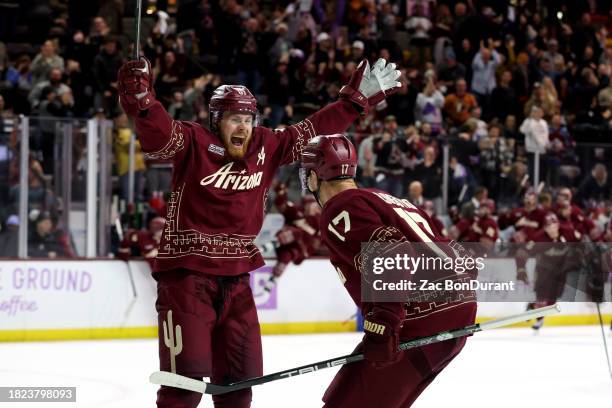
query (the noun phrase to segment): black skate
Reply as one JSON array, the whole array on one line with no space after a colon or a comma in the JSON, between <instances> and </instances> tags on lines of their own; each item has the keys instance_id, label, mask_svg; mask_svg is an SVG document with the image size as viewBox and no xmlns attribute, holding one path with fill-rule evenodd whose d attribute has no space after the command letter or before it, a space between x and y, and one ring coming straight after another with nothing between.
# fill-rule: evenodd
<instances>
[{"instance_id":1,"label":"black skate","mask_svg":"<svg viewBox=\"0 0 612 408\"><path fill-rule=\"evenodd\" d=\"M540 317L541 318L537 318L536 323L531 326L533 330L538 331L543 326L544 322L544 318Z\"/></svg>"}]
</instances>

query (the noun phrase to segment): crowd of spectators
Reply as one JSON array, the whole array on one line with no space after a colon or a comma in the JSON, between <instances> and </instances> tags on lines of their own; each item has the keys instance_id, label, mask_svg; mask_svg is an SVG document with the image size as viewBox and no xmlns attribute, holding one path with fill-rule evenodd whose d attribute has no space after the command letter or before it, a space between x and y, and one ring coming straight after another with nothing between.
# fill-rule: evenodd
<instances>
[{"instance_id":1,"label":"crowd of spectators","mask_svg":"<svg viewBox=\"0 0 612 408\"><path fill-rule=\"evenodd\" d=\"M401 73L402 88L361 119L347 133L358 148L360 185L382 189L400 197L432 202L436 213L446 213L451 206L479 205L474 196L484 189L500 211L521 205L526 191L556 194L561 187L571 188L574 202L585 210L608 209L611 198L612 128L612 43L609 33L612 14L610 1L445 0L257 1L170 0L145 2L142 53L154 64L156 95L174 118L208 124L207 104L214 88L223 83L243 83L257 96L264 125L278 127L294 123L335 99L357 65L365 57L372 62L381 57L397 63ZM134 1L105 0L82 2L29 0L20 2L2 1L0 12L0 33L0 116L26 115L50 118L104 117L115 121L115 167L117 194L127 200L127 155L132 129L117 105L116 71L131 54ZM147 203L169 189L170 164L146 161L137 144L135 199ZM44 174L52 176L54 157L53 128L42 119L31 146ZM442 206L443 150L449 147L449 207ZM10 185L2 190L2 200L10 200ZM536 172L543 185L533 185ZM296 181L280 180L296 187Z\"/></svg>"}]
</instances>

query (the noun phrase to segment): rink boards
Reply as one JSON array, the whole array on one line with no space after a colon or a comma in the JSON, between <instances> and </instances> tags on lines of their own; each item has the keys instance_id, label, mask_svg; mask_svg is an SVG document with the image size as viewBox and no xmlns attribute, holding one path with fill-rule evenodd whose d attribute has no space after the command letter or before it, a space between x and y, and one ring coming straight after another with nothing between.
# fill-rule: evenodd
<instances>
[{"instance_id":1,"label":"rink boards","mask_svg":"<svg viewBox=\"0 0 612 408\"><path fill-rule=\"evenodd\" d=\"M155 307L156 287L147 263L143 261L90 260L86 261L45 260L41 261L16 260L0 262L0 341L26 341L75 339L155 337L157 332ZM263 285L270 275L274 260L251 274L251 281L263 334L356 331L356 309L328 260L324 259L305 260L300 266L289 265L277 287L269 293L263 291ZM588 302L562 303L563 315L547 318L547 325L567 325L594 324L598 323L595 305ZM525 302L491 303L479 303L479 319L482 321L524 311ZM605 303L602 310L607 323L612 317L612 303ZM498 259L493 262L515 262L511 259Z\"/></svg>"}]
</instances>

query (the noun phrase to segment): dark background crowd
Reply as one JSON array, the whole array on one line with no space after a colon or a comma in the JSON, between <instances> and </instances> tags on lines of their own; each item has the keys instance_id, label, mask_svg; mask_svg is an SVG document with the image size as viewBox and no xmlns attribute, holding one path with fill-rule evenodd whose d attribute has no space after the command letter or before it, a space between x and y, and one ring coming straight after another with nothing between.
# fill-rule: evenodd
<instances>
[{"instance_id":1,"label":"dark background crowd","mask_svg":"<svg viewBox=\"0 0 612 408\"><path fill-rule=\"evenodd\" d=\"M143 0L142 49L154 66L156 95L175 119L194 121L208 127L208 102L214 88L223 83L245 84L257 97L264 126L288 126L336 99L339 91L363 57L372 63L381 57L399 64L403 88L356 122L347 134L358 148L360 185L380 188L444 215L472 216L484 200L494 200L494 214L503 214L521 205L527 192L535 191L544 205L549 196L553 206L562 188L568 188L573 204L605 230L609 224L612 198L610 173L612 162L612 73L611 2L604 0L479 1L427 0L321 0L271 1ZM40 119L31 139L30 189L39 192L30 201L42 215L62 211L52 188L57 179L53 165L58 158L53 127L45 125L48 120L95 117L114 120L114 187L119 198L127 200L128 147L133 128L117 104L116 73L121 64L132 55L135 1L4 0L0 4L0 180L4 225L14 213L18 188L14 168L16 141L15 116L21 114ZM163 214L165 192L169 191L171 167L168 163L145 160L137 145L135 199L152 210L149 218ZM448 207L442 202L443 150L449 147ZM294 189L293 199L297 199L298 182L293 171L283 171L277 178ZM542 183L534 184L536 170Z\"/></svg>"}]
</instances>

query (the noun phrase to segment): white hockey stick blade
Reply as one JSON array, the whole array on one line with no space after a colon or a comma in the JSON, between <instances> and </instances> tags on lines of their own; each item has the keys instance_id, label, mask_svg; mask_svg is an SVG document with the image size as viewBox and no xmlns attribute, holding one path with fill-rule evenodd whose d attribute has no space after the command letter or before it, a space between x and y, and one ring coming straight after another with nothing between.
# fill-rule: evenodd
<instances>
[{"instance_id":1,"label":"white hockey stick blade","mask_svg":"<svg viewBox=\"0 0 612 408\"><path fill-rule=\"evenodd\" d=\"M201 393L205 393L206 389L206 384L202 381L183 376L169 372L162 371L158 371L151 374L149 380L151 383L161 385L174 387L188 390Z\"/></svg>"}]
</instances>

